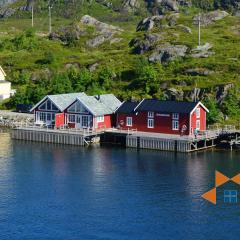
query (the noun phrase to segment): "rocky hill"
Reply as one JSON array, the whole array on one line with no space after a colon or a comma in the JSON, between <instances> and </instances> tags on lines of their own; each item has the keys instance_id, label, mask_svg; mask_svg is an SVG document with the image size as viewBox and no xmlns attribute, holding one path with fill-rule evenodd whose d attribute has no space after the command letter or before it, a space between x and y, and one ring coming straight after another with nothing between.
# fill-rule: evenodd
<instances>
[{"instance_id":1,"label":"rocky hill","mask_svg":"<svg viewBox=\"0 0 240 240\"><path fill-rule=\"evenodd\" d=\"M209 117L209 123L223 121L236 122L240 112L239 106L240 100L239 68L240 64L239 54L240 50L240 19L238 15L238 1L210 0L200 1L176 0L134 0L110 1L106 0L86 1L81 0L57 1L51 1L52 11L52 33L48 35L48 1L34 0L34 28L31 30L31 12L32 0L25 1L21 0L4 6L0 11L1 20L0 45L0 60L14 86L17 90L17 94L11 101L4 103L2 107L13 107L18 103L35 103L45 94L78 91L85 91L91 94L106 92L113 92L122 99L157 98L187 100L203 100L211 110ZM201 12L201 45L198 47L198 32L199 12Z\"/></svg>"}]
</instances>

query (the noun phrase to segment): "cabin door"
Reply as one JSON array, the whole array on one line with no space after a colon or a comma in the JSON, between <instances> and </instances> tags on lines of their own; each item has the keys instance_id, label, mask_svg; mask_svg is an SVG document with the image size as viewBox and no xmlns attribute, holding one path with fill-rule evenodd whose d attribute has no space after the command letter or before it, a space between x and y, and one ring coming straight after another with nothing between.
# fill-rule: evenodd
<instances>
[{"instance_id":1,"label":"cabin door","mask_svg":"<svg viewBox=\"0 0 240 240\"><path fill-rule=\"evenodd\" d=\"M81 121L82 122L81 120L81 116L80 115L76 115L76 121L75 128L77 129L81 129L82 127L81 123L82 125Z\"/></svg>"},{"instance_id":2,"label":"cabin door","mask_svg":"<svg viewBox=\"0 0 240 240\"><path fill-rule=\"evenodd\" d=\"M52 113L46 113L46 125L49 125L47 126L52 125Z\"/></svg>"}]
</instances>

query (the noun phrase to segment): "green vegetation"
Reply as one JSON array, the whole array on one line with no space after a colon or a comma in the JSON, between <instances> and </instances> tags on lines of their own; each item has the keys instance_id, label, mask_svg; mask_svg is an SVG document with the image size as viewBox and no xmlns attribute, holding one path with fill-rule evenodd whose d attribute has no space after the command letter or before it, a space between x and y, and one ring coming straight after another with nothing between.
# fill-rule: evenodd
<instances>
[{"instance_id":1,"label":"green vegetation","mask_svg":"<svg viewBox=\"0 0 240 240\"><path fill-rule=\"evenodd\" d=\"M90 47L85 43L95 35L94 29L87 28L86 33L77 40L73 35L69 35L65 42L49 40L48 36L47 1L40 1L43 7L36 13L34 29L30 29L31 23L30 12L18 12L12 18L1 20L0 47L0 61L15 89L17 89L17 94L9 101L0 106L14 109L17 103L35 103L46 94L51 94L67 92L79 92L84 91L90 94L112 92L122 99L137 99L154 97L163 99L167 98L166 89L173 89L184 93L178 95L177 99L189 100L194 87L199 88L204 94L200 94L200 99L204 101L211 111L208 118L209 123L225 121L236 122L240 112L239 106L240 100L240 67L239 55L240 51L240 21L238 17L231 16L202 28L202 43L208 42L213 45L212 51L216 53L206 58L194 58L189 55L164 64L158 63L149 63L148 58L152 51L140 55L134 54L132 48L128 45L133 38L144 38L146 32L136 32L136 25L148 12L142 8L134 13L123 13L114 10L119 8L118 1L114 1L112 9L106 7L94 1L92 5L73 6L69 5L67 11L60 11L66 7L64 1L56 1L53 13L53 30L56 31L63 28L70 28L79 22L80 17L84 14L88 14L102 21L118 26L124 29L116 36L121 40L111 44L107 41L96 47ZM198 31L197 26L193 25L193 15L199 12L196 8L186 8L182 7L177 25L164 29L153 28L153 33L161 33L164 37L163 42L167 41L177 45L185 45L190 49L197 47ZM225 1L204 0L192 2L199 7L206 9L213 9L218 6L230 9L231 3L227 6ZM216 86L234 83L234 90L229 91L224 99L219 102L216 97ZM207 76L203 74L196 75L186 74L186 69L208 69L212 73ZM192 34L188 34L179 28L180 23L192 29ZM96 70L89 69L94 63ZM82 4L80 0L78 4Z\"/></svg>"}]
</instances>

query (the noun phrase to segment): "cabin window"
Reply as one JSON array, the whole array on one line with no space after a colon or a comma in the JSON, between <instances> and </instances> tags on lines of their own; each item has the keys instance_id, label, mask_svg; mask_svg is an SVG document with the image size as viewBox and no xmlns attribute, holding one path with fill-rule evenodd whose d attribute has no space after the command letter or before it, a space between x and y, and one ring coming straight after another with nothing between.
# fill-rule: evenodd
<instances>
[{"instance_id":1,"label":"cabin window","mask_svg":"<svg viewBox=\"0 0 240 240\"><path fill-rule=\"evenodd\" d=\"M82 116L82 127L89 127L89 120L88 116Z\"/></svg>"},{"instance_id":2,"label":"cabin window","mask_svg":"<svg viewBox=\"0 0 240 240\"><path fill-rule=\"evenodd\" d=\"M154 112L148 112L148 118L154 118Z\"/></svg>"},{"instance_id":3,"label":"cabin window","mask_svg":"<svg viewBox=\"0 0 240 240\"><path fill-rule=\"evenodd\" d=\"M172 115L172 119L178 120L179 118L179 113L173 113Z\"/></svg>"},{"instance_id":4,"label":"cabin window","mask_svg":"<svg viewBox=\"0 0 240 240\"><path fill-rule=\"evenodd\" d=\"M78 113L82 112L81 111L81 105L78 101L75 105L76 106L75 111Z\"/></svg>"},{"instance_id":5,"label":"cabin window","mask_svg":"<svg viewBox=\"0 0 240 240\"><path fill-rule=\"evenodd\" d=\"M200 120L197 120L196 123L196 129L199 130L200 130Z\"/></svg>"},{"instance_id":6,"label":"cabin window","mask_svg":"<svg viewBox=\"0 0 240 240\"><path fill-rule=\"evenodd\" d=\"M97 121L98 123L103 122L104 122L104 116L97 116Z\"/></svg>"},{"instance_id":7,"label":"cabin window","mask_svg":"<svg viewBox=\"0 0 240 240\"><path fill-rule=\"evenodd\" d=\"M80 124L81 122L81 116L77 115L76 118L76 123Z\"/></svg>"},{"instance_id":8,"label":"cabin window","mask_svg":"<svg viewBox=\"0 0 240 240\"><path fill-rule=\"evenodd\" d=\"M75 113L76 112L75 108L76 104L74 104L68 109L68 113L69 112Z\"/></svg>"},{"instance_id":9,"label":"cabin window","mask_svg":"<svg viewBox=\"0 0 240 240\"><path fill-rule=\"evenodd\" d=\"M199 118L200 118L200 108L197 108L196 111L196 117Z\"/></svg>"},{"instance_id":10,"label":"cabin window","mask_svg":"<svg viewBox=\"0 0 240 240\"><path fill-rule=\"evenodd\" d=\"M132 125L132 117L127 117L126 120L126 126L127 126L131 127Z\"/></svg>"},{"instance_id":11,"label":"cabin window","mask_svg":"<svg viewBox=\"0 0 240 240\"><path fill-rule=\"evenodd\" d=\"M55 114L53 112L52 117L52 121L55 121Z\"/></svg>"},{"instance_id":12,"label":"cabin window","mask_svg":"<svg viewBox=\"0 0 240 240\"><path fill-rule=\"evenodd\" d=\"M49 100L46 101L46 102L39 106L39 110L43 110L54 111L58 111L58 108Z\"/></svg>"},{"instance_id":13,"label":"cabin window","mask_svg":"<svg viewBox=\"0 0 240 240\"><path fill-rule=\"evenodd\" d=\"M148 119L148 128L154 128L154 119Z\"/></svg>"},{"instance_id":14,"label":"cabin window","mask_svg":"<svg viewBox=\"0 0 240 240\"><path fill-rule=\"evenodd\" d=\"M40 121L41 121L45 122L46 120L46 114L42 112L40 112Z\"/></svg>"},{"instance_id":15,"label":"cabin window","mask_svg":"<svg viewBox=\"0 0 240 240\"><path fill-rule=\"evenodd\" d=\"M51 113L47 113L47 121L51 121L52 119Z\"/></svg>"},{"instance_id":16,"label":"cabin window","mask_svg":"<svg viewBox=\"0 0 240 240\"><path fill-rule=\"evenodd\" d=\"M68 122L71 123L75 123L75 115L71 114L69 115L68 116Z\"/></svg>"},{"instance_id":17,"label":"cabin window","mask_svg":"<svg viewBox=\"0 0 240 240\"><path fill-rule=\"evenodd\" d=\"M44 104L40 105L39 109L42 110L46 110L46 101Z\"/></svg>"},{"instance_id":18,"label":"cabin window","mask_svg":"<svg viewBox=\"0 0 240 240\"><path fill-rule=\"evenodd\" d=\"M54 111L58 111L58 109L53 103L52 105L52 110Z\"/></svg>"},{"instance_id":19,"label":"cabin window","mask_svg":"<svg viewBox=\"0 0 240 240\"><path fill-rule=\"evenodd\" d=\"M50 101L48 99L47 104L47 110L51 110L52 109L52 105Z\"/></svg>"},{"instance_id":20,"label":"cabin window","mask_svg":"<svg viewBox=\"0 0 240 240\"><path fill-rule=\"evenodd\" d=\"M80 102L78 102L74 103L71 107L68 108L68 112L71 113L88 113L88 112L83 106Z\"/></svg>"},{"instance_id":21,"label":"cabin window","mask_svg":"<svg viewBox=\"0 0 240 240\"><path fill-rule=\"evenodd\" d=\"M179 121L175 120L173 120L172 123L172 130L179 130Z\"/></svg>"}]
</instances>

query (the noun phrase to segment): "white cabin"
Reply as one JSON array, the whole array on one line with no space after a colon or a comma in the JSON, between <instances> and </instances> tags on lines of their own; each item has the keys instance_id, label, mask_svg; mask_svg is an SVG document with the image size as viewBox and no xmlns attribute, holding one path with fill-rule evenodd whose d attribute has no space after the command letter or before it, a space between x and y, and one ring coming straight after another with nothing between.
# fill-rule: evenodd
<instances>
[{"instance_id":1,"label":"white cabin","mask_svg":"<svg viewBox=\"0 0 240 240\"><path fill-rule=\"evenodd\" d=\"M2 100L10 98L11 94L12 94L11 87L11 83L5 80L6 74L1 66L0 67L0 100Z\"/></svg>"}]
</instances>

